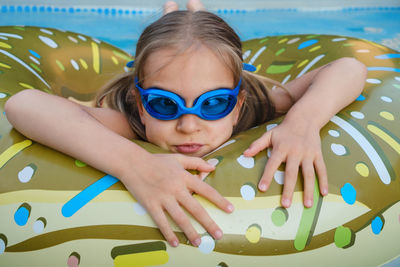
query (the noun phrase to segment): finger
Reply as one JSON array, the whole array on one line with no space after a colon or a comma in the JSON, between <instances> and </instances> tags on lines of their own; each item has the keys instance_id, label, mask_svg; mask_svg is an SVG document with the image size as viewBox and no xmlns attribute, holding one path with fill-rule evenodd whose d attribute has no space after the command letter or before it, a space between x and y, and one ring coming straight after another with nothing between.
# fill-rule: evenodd
<instances>
[{"instance_id":1,"label":"finger","mask_svg":"<svg viewBox=\"0 0 400 267\"><path fill-rule=\"evenodd\" d=\"M285 172L284 188L283 189L282 198L281 202L283 207L287 208L290 207L294 190L297 180L299 164L300 164L300 160L296 157L292 157L287 160Z\"/></svg>"},{"instance_id":2,"label":"finger","mask_svg":"<svg viewBox=\"0 0 400 267\"><path fill-rule=\"evenodd\" d=\"M268 160L266 165L261 179L258 186L259 190L263 191L267 190L272 180L272 178L276 171L283 161L282 153L275 152L273 151L270 158Z\"/></svg>"},{"instance_id":3,"label":"finger","mask_svg":"<svg viewBox=\"0 0 400 267\"><path fill-rule=\"evenodd\" d=\"M322 154L318 155L320 156L317 156L314 163L316 171L318 176L319 184L320 191L323 196L326 196L328 193L328 179L326 166L322 156Z\"/></svg>"},{"instance_id":4,"label":"finger","mask_svg":"<svg viewBox=\"0 0 400 267\"><path fill-rule=\"evenodd\" d=\"M302 164L302 170L304 182L304 206L308 207L309 208L313 206L313 199L315 180L315 175L313 162L310 160L304 160Z\"/></svg>"},{"instance_id":5,"label":"finger","mask_svg":"<svg viewBox=\"0 0 400 267\"><path fill-rule=\"evenodd\" d=\"M207 159L207 163L215 167L218 165L219 161L217 159L213 158L208 160ZM198 174L198 178L202 180L203 180L207 177L210 172L201 172Z\"/></svg>"},{"instance_id":6,"label":"finger","mask_svg":"<svg viewBox=\"0 0 400 267\"><path fill-rule=\"evenodd\" d=\"M154 209L146 208L156 224L160 230L162 234L167 241L172 247L176 247L179 245L179 241L175 234L172 230L166 217L164 212L161 208L159 209Z\"/></svg>"},{"instance_id":7,"label":"finger","mask_svg":"<svg viewBox=\"0 0 400 267\"><path fill-rule=\"evenodd\" d=\"M270 131L263 134L263 135L252 143L247 150L245 150L243 154L247 157L251 157L257 154L258 153L271 145L271 141L272 131Z\"/></svg>"},{"instance_id":8,"label":"finger","mask_svg":"<svg viewBox=\"0 0 400 267\"><path fill-rule=\"evenodd\" d=\"M214 170L216 168L213 165L200 158L196 157L192 157L181 155L180 154L181 158L177 160L179 160L185 169L196 170L200 171L201 172L210 172Z\"/></svg>"},{"instance_id":9,"label":"finger","mask_svg":"<svg viewBox=\"0 0 400 267\"><path fill-rule=\"evenodd\" d=\"M193 216L205 229L205 230L213 236L215 240L221 239L223 234L222 231L212 219L207 212L200 204L197 200L194 199L192 195L188 194L182 200L181 205L183 205Z\"/></svg>"},{"instance_id":10,"label":"finger","mask_svg":"<svg viewBox=\"0 0 400 267\"><path fill-rule=\"evenodd\" d=\"M201 240L199 235L194 228L191 223L188 217L178 203L174 201L175 202L167 203L165 204L165 208L168 213L169 213L171 217L185 234L186 236L189 240L194 246L199 246L201 242Z\"/></svg>"},{"instance_id":11,"label":"finger","mask_svg":"<svg viewBox=\"0 0 400 267\"><path fill-rule=\"evenodd\" d=\"M228 213L229 213L233 212L234 208L234 206L216 190L214 188L202 181L197 179L192 179L189 184L190 189L197 194L202 196L207 199L213 203L219 208L223 210Z\"/></svg>"}]
</instances>

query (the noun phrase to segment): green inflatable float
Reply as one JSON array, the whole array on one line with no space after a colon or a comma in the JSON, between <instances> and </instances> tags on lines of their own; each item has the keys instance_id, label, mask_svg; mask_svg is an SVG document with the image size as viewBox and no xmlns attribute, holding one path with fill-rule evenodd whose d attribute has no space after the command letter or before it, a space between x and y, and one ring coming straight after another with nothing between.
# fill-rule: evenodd
<instances>
[{"instance_id":1,"label":"green inflatable float","mask_svg":"<svg viewBox=\"0 0 400 267\"><path fill-rule=\"evenodd\" d=\"M376 266L400 257L400 122L400 53L372 42L343 36L315 35L278 36L245 41L243 50L245 61L254 65L257 73L284 83L340 57L355 57L368 67L368 78L363 92L356 101L337 114L321 131L322 145L328 171L330 194L322 199L316 187L314 195L315 203L310 209L302 206L302 183L297 184L292 206L286 210L279 205L283 179L283 165L276 173L270 189L265 193L257 191L256 186L269 156L267 150L252 158L243 157L242 153L252 141L282 120L276 120L239 134L205 158L218 164L216 169L205 180L236 206L235 213L227 215L203 199L197 197L225 233L222 240L214 241L199 224L193 222L198 232L203 234L201 247L192 247L177 227L175 231L183 244L176 248L169 247L145 210L136 202L117 179L58 152L27 139L11 127L4 113L4 104L10 96L25 88L35 88L51 93L84 101L92 99L98 89L116 74L126 71L125 65L132 58L120 49L85 35L48 28L26 27L0 27L0 266L144 266L157 265L180 266L284 266L297 265L302 262L313 265L336 266L343 265ZM149 144L140 144L154 152L158 149Z\"/></svg>"}]
</instances>

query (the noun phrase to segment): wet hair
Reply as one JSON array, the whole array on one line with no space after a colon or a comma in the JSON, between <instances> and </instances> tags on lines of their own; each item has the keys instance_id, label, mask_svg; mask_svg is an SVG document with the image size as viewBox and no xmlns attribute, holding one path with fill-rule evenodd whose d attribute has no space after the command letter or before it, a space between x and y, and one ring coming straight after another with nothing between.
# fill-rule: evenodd
<instances>
[{"instance_id":1,"label":"wet hair","mask_svg":"<svg viewBox=\"0 0 400 267\"><path fill-rule=\"evenodd\" d=\"M269 89L267 83L281 86L280 84L269 79L257 76L242 70L242 45L239 37L231 27L220 17L210 12L204 11L174 11L165 15L145 28L137 43L134 67L132 71L122 74L106 86L96 97L96 106L102 106L103 99L107 106L123 113L127 118L135 134L141 139L146 140L145 127L141 122L138 107L140 97L134 95L134 76L138 77L140 82L145 79L144 67L149 56L153 53L162 49L171 48L175 49L177 55L183 53L188 49L199 44L205 46L215 53L232 72L236 85L242 76L242 84L240 90L239 98L246 98L240 110L238 123L233 127L233 134L240 132L263 123L275 117L275 108L268 94ZM149 76L155 73L145 74Z\"/></svg>"}]
</instances>

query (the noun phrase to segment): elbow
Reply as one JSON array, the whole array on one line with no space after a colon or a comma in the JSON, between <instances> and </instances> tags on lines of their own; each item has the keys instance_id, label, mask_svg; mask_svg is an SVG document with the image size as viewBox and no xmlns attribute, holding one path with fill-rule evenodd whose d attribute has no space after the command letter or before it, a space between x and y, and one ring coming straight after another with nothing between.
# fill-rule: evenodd
<instances>
[{"instance_id":1,"label":"elbow","mask_svg":"<svg viewBox=\"0 0 400 267\"><path fill-rule=\"evenodd\" d=\"M7 119L10 123L14 125L17 119L23 117L27 107L38 90L32 89L28 89L19 92L10 97L6 102L4 106L5 116L6 114Z\"/></svg>"},{"instance_id":2,"label":"elbow","mask_svg":"<svg viewBox=\"0 0 400 267\"><path fill-rule=\"evenodd\" d=\"M343 69L348 70L350 74L351 72L352 79L355 83L354 89L356 89L359 94L362 92L367 78L367 67L361 62L355 58L349 57L344 57L337 60L339 64L341 64Z\"/></svg>"}]
</instances>

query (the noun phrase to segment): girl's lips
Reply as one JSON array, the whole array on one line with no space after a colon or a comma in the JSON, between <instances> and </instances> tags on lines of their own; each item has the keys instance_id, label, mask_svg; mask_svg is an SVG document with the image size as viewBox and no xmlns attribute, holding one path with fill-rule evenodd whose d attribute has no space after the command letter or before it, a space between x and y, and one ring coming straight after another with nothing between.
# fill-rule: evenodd
<instances>
[{"instance_id":1,"label":"girl's lips","mask_svg":"<svg viewBox=\"0 0 400 267\"><path fill-rule=\"evenodd\" d=\"M184 144L180 145L175 145L177 152L182 153L194 153L200 150L203 145L199 144Z\"/></svg>"}]
</instances>

